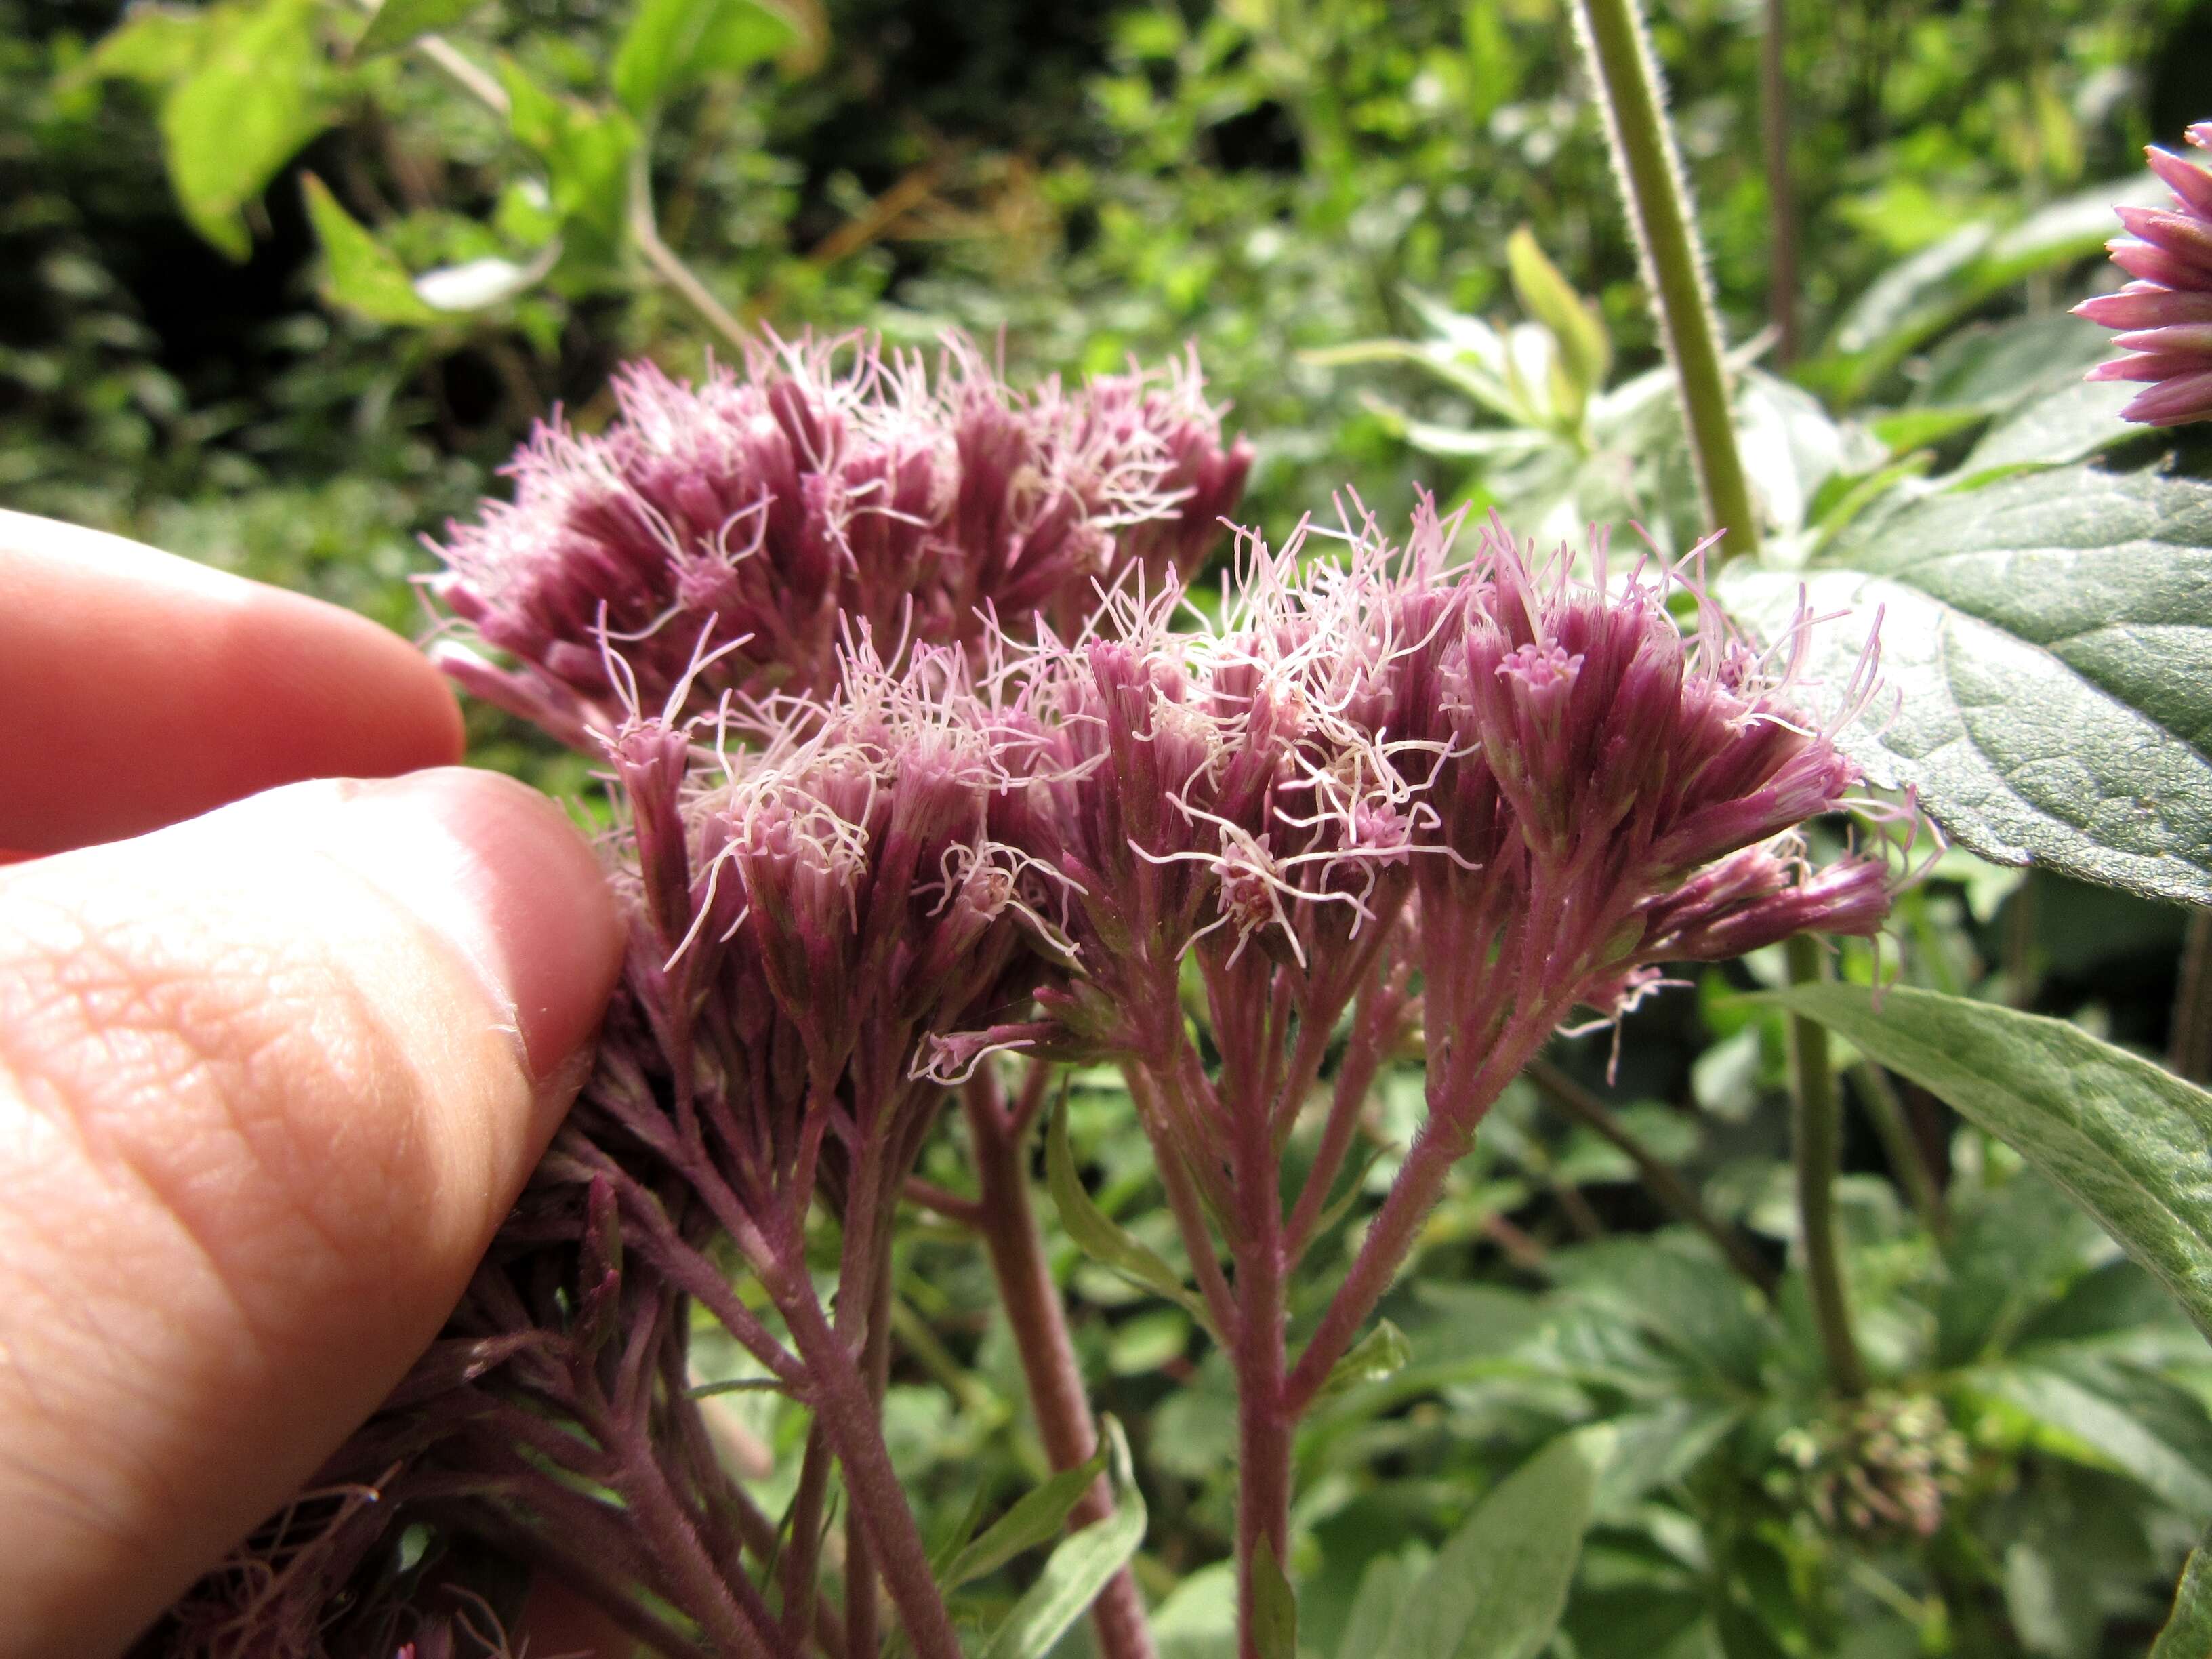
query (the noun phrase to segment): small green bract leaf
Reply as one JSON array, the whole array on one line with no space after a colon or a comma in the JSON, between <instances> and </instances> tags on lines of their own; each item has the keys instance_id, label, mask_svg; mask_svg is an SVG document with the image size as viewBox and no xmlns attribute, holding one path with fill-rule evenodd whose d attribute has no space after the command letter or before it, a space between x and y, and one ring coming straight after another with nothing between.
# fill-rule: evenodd
<instances>
[{"instance_id":1,"label":"small green bract leaf","mask_svg":"<svg viewBox=\"0 0 2212 1659\"><path fill-rule=\"evenodd\" d=\"M1318 1401L1366 1382L1385 1380L1403 1368L1412 1358L1411 1348L1402 1331L1389 1319L1381 1320L1375 1329L1343 1355L1315 1395Z\"/></svg>"},{"instance_id":2,"label":"small green bract leaf","mask_svg":"<svg viewBox=\"0 0 2212 1659\"><path fill-rule=\"evenodd\" d=\"M1046 1162L1048 1185L1068 1235L1086 1255L1141 1287L1182 1306L1219 1342L1204 1302L1165 1260L1105 1215L1085 1192L1075 1168L1067 1134L1065 1102L1055 1111L1048 1131Z\"/></svg>"},{"instance_id":3,"label":"small green bract leaf","mask_svg":"<svg viewBox=\"0 0 2212 1659\"><path fill-rule=\"evenodd\" d=\"M1116 1513L1066 1538L1054 1552L1041 1576L993 1634L980 1659L1042 1659L1136 1551L1147 1527L1146 1510L1133 1481L1127 1444L1119 1424L1109 1417L1102 1420L1102 1434L1111 1453Z\"/></svg>"},{"instance_id":4,"label":"small green bract leaf","mask_svg":"<svg viewBox=\"0 0 2212 1659\"><path fill-rule=\"evenodd\" d=\"M2130 1254L2160 1279L2202 1331L2212 1333L2212 1094L2063 1022L1929 992L1895 988L1886 992L1878 1013L1865 988L1831 983L1763 994L1849 1039L1863 1054L1933 1092L1979 1127L2000 1137L2083 1206Z\"/></svg>"},{"instance_id":5,"label":"small green bract leaf","mask_svg":"<svg viewBox=\"0 0 2212 1659\"><path fill-rule=\"evenodd\" d=\"M941 1587L948 1592L993 1571L1024 1552L1051 1540L1060 1534L1073 1508L1108 1468L1111 1449L1103 1443L1092 1458L1079 1467L1057 1473L1016 1502L992 1527L964 1546L939 1574Z\"/></svg>"},{"instance_id":6,"label":"small green bract leaf","mask_svg":"<svg viewBox=\"0 0 2212 1659\"><path fill-rule=\"evenodd\" d=\"M1296 1595L1268 1540L1263 1536L1257 1544L1252 1563L1254 1607L1252 1636L1261 1659L1297 1659L1298 1612Z\"/></svg>"},{"instance_id":7,"label":"small green bract leaf","mask_svg":"<svg viewBox=\"0 0 2212 1659\"><path fill-rule=\"evenodd\" d=\"M325 290L332 303L378 322L418 325L438 320L438 312L419 297L404 265L340 205L319 177L307 173L301 183L307 215L325 256Z\"/></svg>"},{"instance_id":8,"label":"small green bract leaf","mask_svg":"<svg viewBox=\"0 0 2212 1659\"><path fill-rule=\"evenodd\" d=\"M486 0L384 0L353 49L357 58L401 48L422 35L450 27L481 7Z\"/></svg>"}]
</instances>

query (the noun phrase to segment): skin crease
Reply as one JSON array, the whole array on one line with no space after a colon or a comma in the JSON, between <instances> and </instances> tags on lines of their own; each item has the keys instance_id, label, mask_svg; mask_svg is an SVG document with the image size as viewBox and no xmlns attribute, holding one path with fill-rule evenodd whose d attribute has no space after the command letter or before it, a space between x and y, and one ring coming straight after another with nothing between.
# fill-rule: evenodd
<instances>
[{"instance_id":1,"label":"skin crease","mask_svg":"<svg viewBox=\"0 0 2212 1659\"><path fill-rule=\"evenodd\" d=\"M571 1098L620 960L620 933L593 855L556 806L509 779L458 769L459 713L438 676L408 645L349 613L198 568L115 538L0 513L0 701L27 738L0 750L0 846L46 854L0 873L0 1659L119 1654L180 1590L303 1483L430 1340ZM514 1634L536 1653L627 1651L594 1618L553 1596Z\"/></svg>"}]
</instances>

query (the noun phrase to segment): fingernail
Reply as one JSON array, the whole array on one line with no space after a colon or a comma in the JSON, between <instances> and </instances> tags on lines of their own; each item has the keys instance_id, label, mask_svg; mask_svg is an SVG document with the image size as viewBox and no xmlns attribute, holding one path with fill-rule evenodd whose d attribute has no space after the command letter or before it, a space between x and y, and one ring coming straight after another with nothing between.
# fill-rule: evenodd
<instances>
[{"instance_id":1,"label":"fingernail","mask_svg":"<svg viewBox=\"0 0 2212 1659\"><path fill-rule=\"evenodd\" d=\"M497 1004L511 1015L531 1077L541 1085L566 1073L598 1026L621 961L621 934L603 872L589 847L554 802L509 777L483 770L451 767L351 787L343 811L347 834L375 879L471 963Z\"/></svg>"}]
</instances>

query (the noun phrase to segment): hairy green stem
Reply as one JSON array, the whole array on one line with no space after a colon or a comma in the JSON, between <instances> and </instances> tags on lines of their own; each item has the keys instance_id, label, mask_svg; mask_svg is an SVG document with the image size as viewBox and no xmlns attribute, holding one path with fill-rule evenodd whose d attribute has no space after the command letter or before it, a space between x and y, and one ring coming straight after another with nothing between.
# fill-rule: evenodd
<instances>
[{"instance_id":1,"label":"hairy green stem","mask_svg":"<svg viewBox=\"0 0 2212 1659\"><path fill-rule=\"evenodd\" d=\"M1577 31L1598 86L1617 171L1647 285L1651 292L1682 405L1707 520L1722 532L1720 558L1758 551L1759 529L1732 426L1728 383L1701 255L1677 152L1664 117L1657 69L1635 0L1577 0Z\"/></svg>"},{"instance_id":2,"label":"hairy green stem","mask_svg":"<svg viewBox=\"0 0 2212 1659\"><path fill-rule=\"evenodd\" d=\"M1773 358L1778 366L1786 366L1796 357L1798 292L1796 210L1790 162L1789 122L1789 88L1786 67L1787 0L1765 0L1764 33L1761 46L1760 92L1762 137L1771 224L1770 313L1776 332Z\"/></svg>"},{"instance_id":3,"label":"hairy green stem","mask_svg":"<svg viewBox=\"0 0 2212 1659\"><path fill-rule=\"evenodd\" d=\"M1816 1022L1795 1013L1790 1017L1790 1055L1795 1100L1793 1130L1796 1185L1804 1262L1811 1300L1832 1385L1839 1394L1853 1397L1865 1392L1868 1380L1854 1332L1837 1237L1832 1192L1839 1160L1838 1099L1827 1031ZM1800 934L1787 942L1789 974L1792 984L1814 984L1822 977L1820 946L1814 936Z\"/></svg>"}]
</instances>

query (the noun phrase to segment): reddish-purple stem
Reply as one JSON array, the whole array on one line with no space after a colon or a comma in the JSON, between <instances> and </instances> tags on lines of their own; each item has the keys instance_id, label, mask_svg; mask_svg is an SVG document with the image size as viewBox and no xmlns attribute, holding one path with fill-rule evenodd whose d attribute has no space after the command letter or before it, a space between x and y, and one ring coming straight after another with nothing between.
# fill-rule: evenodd
<instances>
[{"instance_id":1,"label":"reddish-purple stem","mask_svg":"<svg viewBox=\"0 0 2212 1659\"><path fill-rule=\"evenodd\" d=\"M1032 1065L1022 1100L1009 1112L994 1076L986 1069L970 1083L963 1100L980 1186L980 1230L1021 1364L1032 1408L1048 1461L1056 1471L1080 1467L1097 1453L1097 1431L1057 1286L1053 1279L1031 1202L1030 1174L1024 1154L1027 1122L1017 1122L1031 1096L1042 1100L1043 1065ZM1154 1652L1140 1592L1126 1567L1109 1583L1091 1611L1100 1648L1106 1659L1150 1659ZM1109 1488L1103 1476L1069 1513L1071 1531L1107 1518L1115 1512Z\"/></svg>"}]
</instances>

